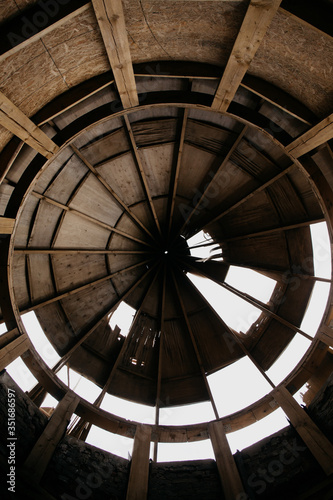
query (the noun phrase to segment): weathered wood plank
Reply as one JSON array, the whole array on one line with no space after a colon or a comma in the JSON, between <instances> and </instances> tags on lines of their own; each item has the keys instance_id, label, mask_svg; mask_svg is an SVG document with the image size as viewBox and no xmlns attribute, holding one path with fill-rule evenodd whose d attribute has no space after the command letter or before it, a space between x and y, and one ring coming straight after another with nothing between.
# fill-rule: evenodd
<instances>
[{"instance_id":1,"label":"weathered wood plank","mask_svg":"<svg viewBox=\"0 0 333 500\"><path fill-rule=\"evenodd\" d=\"M124 109L139 105L139 103L134 74L127 35L123 8L121 0L114 0L110 3L103 0L92 0L92 4L95 11L107 53L115 79L116 84Z\"/></svg>"},{"instance_id":2,"label":"weathered wood plank","mask_svg":"<svg viewBox=\"0 0 333 500\"><path fill-rule=\"evenodd\" d=\"M0 124L18 137L34 149L44 156L49 159L60 149L40 128L39 128L16 106L2 93L0 91Z\"/></svg>"},{"instance_id":3,"label":"weathered wood plank","mask_svg":"<svg viewBox=\"0 0 333 500\"><path fill-rule=\"evenodd\" d=\"M37 484L41 479L51 459L56 447L63 435L72 415L76 408L80 400L79 396L69 390L56 408L44 431L30 453L24 464L24 468Z\"/></svg>"},{"instance_id":4,"label":"weathered wood plank","mask_svg":"<svg viewBox=\"0 0 333 500\"><path fill-rule=\"evenodd\" d=\"M319 332L320 340L322 341L327 345L332 346L333 348L333 329L324 325L320 328L320 334Z\"/></svg>"},{"instance_id":5,"label":"weathered wood plank","mask_svg":"<svg viewBox=\"0 0 333 500\"><path fill-rule=\"evenodd\" d=\"M311 151L315 148L323 144L333 138L333 113L327 117L302 135L296 139L286 147L286 151L295 158L298 158L303 155Z\"/></svg>"},{"instance_id":6,"label":"weathered wood plank","mask_svg":"<svg viewBox=\"0 0 333 500\"><path fill-rule=\"evenodd\" d=\"M12 234L15 222L15 219L3 217L1 217L0 220L0 234Z\"/></svg>"},{"instance_id":7,"label":"weathered wood plank","mask_svg":"<svg viewBox=\"0 0 333 500\"><path fill-rule=\"evenodd\" d=\"M215 96L212 105L212 109L224 112L227 110L256 52L260 45L273 18L279 7L281 0L251 0L251 1L236 40Z\"/></svg>"},{"instance_id":8,"label":"weathered wood plank","mask_svg":"<svg viewBox=\"0 0 333 500\"><path fill-rule=\"evenodd\" d=\"M149 467L149 457L151 433L151 427L146 425L141 424L137 426L134 441L133 452L128 485L126 500L145 500L147 497L148 489Z\"/></svg>"},{"instance_id":9,"label":"weathered wood plank","mask_svg":"<svg viewBox=\"0 0 333 500\"><path fill-rule=\"evenodd\" d=\"M225 500L233 500L239 498L243 498L244 491L241 479L234 459L232 454L225 434L223 422L221 420L216 422L211 422L208 426L210 436L213 447L222 486Z\"/></svg>"},{"instance_id":10,"label":"weathered wood plank","mask_svg":"<svg viewBox=\"0 0 333 500\"><path fill-rule=\"evenodd\" d=\"M307 414L294 399L285 387L281 386L275 391L274 398L286 414L302 439L322 468L327 475L333 474L333 446Z\"/></svg>"},{"instance_id":11,"label":"weathered wood plank","mask_svg":"<svg viewBox=\"0 0 333 500\"><path fill-rule=\"evenodd\" d=\"M0 371L2 370L18 357L28 350L30 343L30 341L26 333L18 337L12 341L0 350Z\"/></svg>"}]
</instances>

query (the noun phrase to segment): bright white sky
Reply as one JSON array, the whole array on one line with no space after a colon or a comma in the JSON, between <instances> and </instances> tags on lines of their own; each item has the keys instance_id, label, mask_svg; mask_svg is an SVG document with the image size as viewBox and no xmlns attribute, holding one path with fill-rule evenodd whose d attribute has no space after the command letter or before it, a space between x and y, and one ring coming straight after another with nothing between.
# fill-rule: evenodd
<instances>
[{"instance_id":1,"label":"bright white sky","mask_svg":"<svg viewBox=\"0 0 333 500\"><path fill-rule=\"evenodd\" d=\"M247 406L263 396L272 389L248 358L243 358L230 366L207 377L220 417L227 415ZM193 282L206 297L228 325L238 331L246 332L249 327L260 316L260 311L228 291L205 279L189 275ZM227 435L232 452L242 449L286 426L287 420L282 410L278 409L267 417L244 429ZM234 287L251 295L265 303L269 300L275 284L273 280L251 270L231 266L225 281ZM160 415L160 423L166 425L181 425L208 421L215 419L210 403L199 404L162 409ZM266 373L276 385L280 383L300 360L310 346L310 342L298 333L279 358ZM211 442L207 440L193 443L179 444L159 444L158 461L191 460L195 459L214 458ZM329 238L325 222L310 226L314 253L315 275L319 277L331 278L331 258ZM129 402L107 394L101 406L105 410L125 418L154 424L154 408ZM329 283L317 282L314 287L310 302L300 328L313 337L316 332L326 306L329 290ZM93 426L86 442L126 458L132 452L133 440L115 435ZM50 368L58 361L59 357L41 329L34 312L21 316L29 335L36 348ZM7 367L7 371L24 391L30 390L37 382L20 357ZM70 369L69 386L88 401L93 402L100 393L100 388ZM118 323L123 335L128 331L135 311L126 304L114 313L110 323L113 328ZM205 258L209 256L205 247L193 250L193 255ZM48 395L42 406L54 406L58 403L52 396ZM64 367L57 375L67 385L67 368ZM191 245L204 241L200 232L194 239L189 240ZM295 397L301 403L302 388ZM5 325L0 325L0 334L6 331Z\"/></svg>"}]
</instances>

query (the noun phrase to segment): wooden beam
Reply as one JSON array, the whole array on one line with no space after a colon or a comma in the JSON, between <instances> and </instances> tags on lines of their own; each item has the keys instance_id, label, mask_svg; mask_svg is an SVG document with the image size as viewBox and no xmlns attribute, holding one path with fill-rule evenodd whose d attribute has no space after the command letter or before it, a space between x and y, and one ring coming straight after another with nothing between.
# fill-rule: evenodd
<instances>
[{"instance_id":1,"label":"wooden beam","mask_svg":"<svg viewBox=\"0 0 333 500\"><path fill-rule=\"evenodd\" d=\"M284 386L279 386L274 394L274 398L283 410L302 439L314 457L327 475L333 474L333 445L320 430L305 411L300 406Z\"/></svg>"},{"instance_id":2,"label":"wooden beam","mask_svg":"<svg viewBox=\"0 0 333 500\"><path fill-rule=\"evenodd\" d=\"M200 353L193 332L188 316L185 306L175 275L173 271L171 271L175 289L182 312L186 325L196 356L196 357L203 379L216 419L219 419L219 414L207 379L206 372L205 368L204 368Z\"/></svg>"},{"instance_id":3,"label":"wooden beam","mask_svg":"<svg viewBox=\"0 0 333 500\"><path fill-rule=\"evenodd\" d=\"M39 128L16 106L0 91L0 124L18 137L42 155L49 159L60 149L40 128Z\"/></svg>"},{"instance_id":4,"label":"wooden beam","mask_svg":"<svg viewBox=\"0 0 333 500\"><path fill-rule=\"evenodd\" d=\"M281 0L251 0L246 14L239 32L221 80L215 95L212 105L213 109L224 113L228 108L256 52L260 45L273 18L279 7Z\"/></svg>"},{"instance_id":5,"label":"wooden beam","mask_svg":"<svg viewBox=\"0 0 333 500\"><path fill-rule=\"evenodd\" d=\"M130 469L130 473L127 491L126 500L146 500L148 491L149 463L150 442L152 429L151 426L140 424L137 426L134 440L133 453Z\"/></svg>"},{"instance_id":6,"label":"wooden beam","mask_svg":"<svg viewBox=\"0 0 333 500\"><path fill-rule=\"evenodd\" d=\"M290 172L295 166L294 164L288 167L284 170L263 184L252 191L247 195L246 195L240 200L232 205L228 208L224 210L217 210L214 212L219 214L208 219L200 225L199 229L196 229L196 233L202 229L206 226L212 224L216 222L224 216L234 210L257 194L263 191L275 182ZM190 236L194 235L191 232Z\"/></svg>"},{"instance_id":7,"label":"wooden beam","mask_svg":"<svg viewBox=\"0 0 333 500\"><path fill-rule=\"evenodd\" d=\"M297 158L311 151L315 148L323 144L333 138L333 113L326 118L306 132L296 139L285 148L286 150L292 157Z\"/></svg>"},{"instance_id":8,"label":"wooden beam","mask_svg":"<svg viewBox=\"0 0 333 500\"><path fill-rule=\"evenodd\" d=\"M37 198L57 207L65 211L70 212L101 227L117 234L131 240L141 244L145 246L151 246L150 244L140 239L130 235L127 233L107 224L80 211L72 208L42 194L32 191L31 194Z\"/></svg>"},{"instance_id":9,"label":"wooden beam","mask_svg":"<svg viewBox=\"0 0 333 500\"><path fill-rule=\"evenodd\" d=\"M89 169L92 173L109 193L110 193L113 199L125 210L128 215L134 222L138 227L144 231L153 239L154 239L153 235L150 232L140 220L130 209L116 193L107 182L103 177L97 170L84 156L74 145L70 145L75 153L81 160Z\"/></svg>"},{"instance_id":10,"label":"wooden beam","mask_svg":"<svg viewBox=\"0 0 333 500\"><path fill-rule=\"evenodd\" d=\"M333 329L325 325L322 325L319 330L319 339L327 345L333 347Z\"/></svg>"},{"instance_id":11,"label":"wooden beam","mask_svg":"<svg viewBox=\"0 0 333 500\"><path fill-rule=\"evenodd\" d=\"M244 489L242 483L234 458L232 454L225 434L223 421L209 422L208 429L214 452L222 487L224 492L224 496L225 500L233 500L245 497Z\"/></svg>"},{"instance_id":12,"label":"wooden beam","mask_svg":"<svg viewBox=\"0 0 333 500\"><path fill-rule=\"evenodd\" d=\"M179 144L177 158L176 167L170 180L170 184L169 193L171 193L171 201L169 218L168 233L169 236L171 232L173 219L175 203L178 185L179 178L182 159L185 139L185 136L189 110L185 108L182 120L181 131L179 140Z\"/></svg>"},{"instance_id":13,"label":"wooden beam","mask_svg":"<svg viewBox=\"0 0 333 500\"><path fill-rule=\"evenodd\" d=\"M148 183L141 159L135 139L133 131L128 116L124 116L124 119L128 134L132 149L132 151L137 167L139 171L140 178L149 204L151 212L158 230L159 234L161 234L161 230L157 214L154 205L150 192Z\"/></svg>"},{"instance_id":14,"label":"wooden beam","mask_svg":"<svg viewBox=\"0 0 333 500\"><path fill-rule=\"evenodd\" d=\"M269 234L273 234L278 232L291 230L299 228L304 227L321 222L325 222L325 218L316 219L304 221L298 223L280 227L268 229L254 233L249 233L233 237L223 239L223 242L229 242L251 238Z\"/></svg>"},{"instance_id":15,"label":"wooden beam","mask_svg":"<svg viewBox=\"0 0 333 500\"><path fill-rule=\"evenodd\" d=\"M122 0L92 0L92 3L100 29L113 73L122 104L124 109L138 106L139 102L131 57L128 39L125 22Z\"/></svg>"},{"instance_id":16,"label":"wooden beam","mask_svg":"<svg viewBox=\"0 0 333 500\"><path fill-rule=\"evenodd\" d=\"M0 217L0 234L12 234L15 222L15 219L3 217Z\"/></svg>"},{"instance_id":17,"label":"wooden beam","mask_svg":"<svg viewBox=\"0 0 333 500\"><path fill-rule=\"evenodd\" d=\"M23 334L18 337L0 349L0 371L2 370L17 358L27 351L30 345L30 341L27 334ZM9 335L12 332L8 332Z\"/></svg>"},{"instance_id":18,"label":"wooden beam","mask_svg":"<svg viewBox=\"0 0 333 500\"><path fill-rule=\"evenodd\" d=\"M51 459L55 449L60 441L73 414L81 398L71 391L68 391L64 398L60 401L42 434L31 451L24 464L24 469L35 482L39 483Z\"/></svg>"},{"instance_id":19,"label":"wooden beam","mask_svg":"<svg viewBox=\"0 0 333 500\"><path fill-rule=\"evenodd\" d=\"M63 299L71 295L78 293L87 289L95 286L105 281L112 279L116 276L134 269L149 263L151 260L146 260L122 269L116 272L90 282L85 284L78 287L73 288L64 293L58 294L44 301L39 302L21 311L20 310L20 314L24 314L28 312L33 311L45 306Z\"/></svg>"},{"instance_id":20,"label":"wooden beam","mask_svg":"<svg viewBox=\"0 0 333 500\"><path fill-rule=\"evenodd\" d=\"M104 255L145 255L148 253L150 253L149 250L142 251L130 250L121 250L113 249L115 250L105 249L102 250L98 249L88 249L58 248L21 248L19 247L14 249L15 253L20 254L27 254L25 255L34 254L47 254L52 255L75 254L81 254Z\"/></svg>"}]
</instances>

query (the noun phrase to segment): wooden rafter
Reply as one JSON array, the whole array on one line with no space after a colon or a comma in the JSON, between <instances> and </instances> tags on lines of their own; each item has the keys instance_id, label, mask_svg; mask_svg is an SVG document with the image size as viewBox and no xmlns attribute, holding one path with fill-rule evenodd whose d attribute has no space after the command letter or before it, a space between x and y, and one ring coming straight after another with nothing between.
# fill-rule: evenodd
<instances>
[{"instance_id":1,"label":"wooden rafter","mask_svg":"<svg viewBox=\"0 0 333 500\"><path fill-rule=\"evenodd\" d=\"M18 137L23 141L45 157L49 159L60 149L39 127L38 127L16 106L0 91L0 124Z\"/></svg>"},{"instance_id":2,"label":"wooden rafter","mask_svg":"<svg viewBox=\"0 0 333 500\"><path fill-rule=\"evenodd\" d=\"M217 210L218 215L209 218L199 225L201 226L194 231L198 232L206 226L213 224L229 213L237 208L244 203L249 200L255 195L263 191L271 185L290 172L294 168L294 164L293 164L269 180L246 195L240 200L232 205L228 208L224 210Z\"/></svg>"},{"instance_id":3,"label":"wooden rafter","mask_svg":"<svg viewBox=\"0 0 333 500\"><path fill-rule=\"evenodd\" d=\"M273 388L275 388L275 385L263 369L250 352L246 347L242 341L235 333L235 332L226 325L216 311L208 301L202 294L195 286L189 278L185 276L187 281L196 292L202 300L214 315L220 322L239 346L244 353L251 361L256 367L261 374L271 386ZM220 282L216 281L216 283L221 284Z\"/></svg>"},{"instance_id":4,"label":"wooden rafter","mask_svg":"<svg viewBox=\"0 0 333 500\"><path fill-rule=\"evenodd\" d=\"M15 219L8 218L4 217L0 217L0 234L12 234L15 222Z\"/></svg>"},{"instance_id":5,"label":"wooden rafter","mask_svg":"<svg viewBox=\"0 0 333 500\"><path fill-rule=\"evenodd\" d=\"M93 287L99 284L112 279L117 276L123 273L127 272L144 265L148 264L151 260L146 260L122 269L114 273L110 274L106 276L92 281L84 285L79 286L60 294L55 295L55 296L41 302L39 302L19 312L22 314L33 311L45 306L63 299L67 297L85 290L85 289Z\"/></svg>"},{"instance_id":6,"label":"wooden rafter","mask_svg":"<svg viewBox=\"0 0 333 500\"><path fill-rule=\"evenodd\" d=\"M145 246L151 246L150 244L140 239L130 235L112 226L90 216L76 209L74 209L42 194L36 192L32 192L32 195L41 200L43 200L48 203L62 209L66 212L70 212L101 227L117 234L131 240L141 244Z\"/></svg>"},{"instance_id":7,"label":"wooden rafter","mask_svg":"<svg viewBox=\"0 0 333 500\"><path fill-rule=\"evenodd\" d=\"M178 299L186 325L189 334L191 339L192 345L195 351L196 357L203 379L215 416L218 420L219 415L207 378L206 373L196 341L193 332L188 316L180 290L177 281L176 276L172 270L172 276L176 292Z\"/></svg>"},{"instance_id":8,"label":"wooden rafter","mask_svg":"<svg viewBox=\"0 0 333 500\"><path fill-rule=\"evenodd\" d=\"M99 325L103 323L106 317L110 315L120 304L123 301L140 285L143 281L155 268L155 266L153 266L145 272L142 276L119 297L116 300L111 307L109 307L103 312L98 320L91 328L87 328L82 334L80 338L76 343L57 363L52 370L56 373L67 363L76 350L80 347L82 343L86 341L96 329Z\"/></svg>"},{"instance_id":9,"label":"wooden rafter","mask_svg":"<svg viewBox=\"0 0 333 500\"><path fill-rule=\"evenodd\" d=\"M64 249L56 248L19 248L18 247L14 249L15 253L20 254L44 254L55 255L72 254L76 254L111 255L146 255L149 251L124 250L110 249L94 249L62 248Z\"/></svg>"},{"instance_id":10,"label":"wooden rafter","mask_svg":"<svg viewBox=\"0 0 333 500\"><path fill-rule=\"evenodd\" d=\"M178 150L176 166L175 170L172 177L170 181L170 186L169 193L171 193L171 201L169 219L168 234L170 234L172 226L176 197L179 178L182 159L185 139L186 128L188 117L188 111L187 107L184 111L183 116L180 136Z\"/></svg>"},{"instance_id":11,"label":"wooden rafter","mask_svg":"<svg viewBox=\"0 0 333 500\"><path fill-rule=\"evenodd\" d=\"M229 242L241 240L249 238L253 238L269 234L279 233L278 232L291 230L299 228L304 227L321 222L325 222L325 218L317 218L317 219L302 221L298 223L293 224L274 228L269 228L265 230L253 233L244 234L237 236L223 239L223 242Z\"/></svg>"},{"instance_id":12,"label":"wooden rafter","mask_svg":"<svg viewBox=\"0 0 333 500\"><path fill-rule=\"evenodd\" d=\"M92 0L92 4L96 15L114 77L121 101L124 108L130 108L138 105L139 103L130 51L125 22L122 0Z\"/></svg>"},{"instance_id":13,"label":"wooden rafter","mask_svg":"<svg viewBox=\"0 0 333 500\"><path fill-rule=\"evenodd\" d=\"M159 221L151 195L146 175L144 171L143 165L141 159L130 122L127 116L125 116L124 119L126 127L129 137L132 149L132 151L139 173L141 180L150 208L153 217L157 228L159 233L161 234L161 230Z\"/></svg>"},{"instance_id":14,"label":"wooden rafter","mask_svg":"<svg viewBox=\"0 0 333 500\"><path fill-rule=\"evenodd\" d=\"M232 286L224 282L219 281L213 274L209 273L203 271L202 268L191 264L187 261L184 260L183 263L188 269L200 274L204 277L209 279L213 281L237 296L249 303L280 323L294 331L300 333L304 337L311 341L314 339L298 327L294 325L277 314L272 311L261 302L248 294L245 293L238 290Z\"/></svg>"},{"instance_id":15,"label":"wooden rafter","mask_svg":"<svg viewBox=\"0 0 333 500\"><path fill-rule=\"evenodd\" d=\"M92 173L109 193L110 193L112 197L125 211L134 222L140 229L144 231L153 239L154 239L153 235L150 232L134 213L130 209L116 193L97 170L84 156L73 144L71 147L75 153L81 160L89 169Z\"/></svg>"},{"instance_id":16,"label":"wooden rafter","mask_svg":"<svg viewBox=\"0 0 333 500\"><path fill-rule=\"evenodd\" d=\"M333 113L326 118L306 132L296 139L286 147L286 150L292 157L297 158L311 151L315 148L323 144L333 138Z\"/></svg>"},{"instance_id":17,"label":"wooden rafter","mask_svg":"<svg viewBox=\"0 0 333 500\"><path fill-rule=\"evenodd\" d=\"M189 223L192 217L199 207L203 201L207 193L215 180L217 175L221 172L228 162L230 158L236 149L243 138L245 133L246 133L247 127L245 126L242 131L237 138L219 167L211 179L207 184L203 192L185 221L178 234L182 234L184 230Z\"/></svg>"},{"instance_id":18,"label":"wooden rafter","mask_svg":"<svg viewBox=\"0 0 333 500\"><path fill-rule=\"evenodd\" d=\"M260 45L273 18L279 7L281 0L251 0L251 1L241 27L217 90L212 104L212 108L217 111L226 112L256 52Z\"/></svg>"}]
</instances>

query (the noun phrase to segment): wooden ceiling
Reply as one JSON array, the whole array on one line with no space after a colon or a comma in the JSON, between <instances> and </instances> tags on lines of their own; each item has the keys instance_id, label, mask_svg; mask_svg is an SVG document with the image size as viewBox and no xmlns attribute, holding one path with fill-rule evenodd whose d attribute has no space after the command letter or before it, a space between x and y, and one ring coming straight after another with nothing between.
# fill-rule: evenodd
<instances>
[{"instance_id":1,"label":"wooden ceiling","mask_svg":"<svg viewBox=\"0 0 333 500\"><path fill-rule=\"evenodd\" d=\"M331 155L332 123L332 38L325 20L331 8L328 2L317 2L318 16L311 16L311 3L271 0L233 1L168 0L164 2L131 0L52 2L0 2L2 52L0 56L0 154L2 231L8 234L9 289L2 297L2 319L14 328L14 315L34 310L47 336L62 358L53 370L55 374L66 363L98 384L102 391L158 407L210 400L217 414L206 376L247 354L270 384L266 372L297 333L313 340L299 329L315 283L309 225L327 219L329 210L313 178L314 166L297 161L309 152ZM259 316L248 332L235 332L221 319L188 279L187 272L206 277L258 308ZM276 287L267 305L226 284L229 266L249 267L276 280ZM203 229L221 249L223 260L202 262L190 255L186 240ZM137 310L128 337L109 327L108 318L123 300ZM330 163L321 158L327 172ZM302 286L294 287L296 278Z\"/></svg>"}]
</instances>

